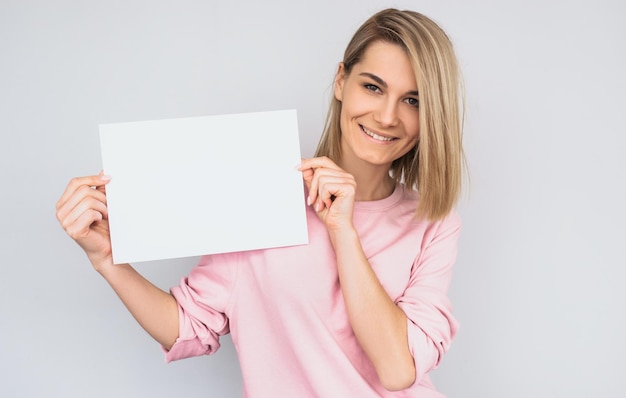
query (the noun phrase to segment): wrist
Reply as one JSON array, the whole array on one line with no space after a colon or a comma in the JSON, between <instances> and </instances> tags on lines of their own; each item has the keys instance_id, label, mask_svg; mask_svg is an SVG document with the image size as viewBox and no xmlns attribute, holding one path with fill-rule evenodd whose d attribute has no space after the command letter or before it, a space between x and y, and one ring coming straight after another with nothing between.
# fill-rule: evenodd
<instances>
[{"instance_id":1,"label":"wrist","mask_svg":"<svg viewBox=\"0 0 626 398\"><path fill-rule=\"evenodd\" d=\"M340 247L351 242L358 241L358 234L356 230L353 225L349 224L350 225L344 225L333 228L329 228L328 231L329 237L335 248Z\"/></svg>"},{"instance_id":2,"label":"wrist","mask_svg":"<svg viewBox=\"0 0 626 398\"><path fill-rule=\"evenodd\" d=\"M111 257L109 256L103 258L93 257L89 256L89 259L95 271L96 271L104 277L105 277L117 267L113 262Z\"/></svg>"}]
</instances>

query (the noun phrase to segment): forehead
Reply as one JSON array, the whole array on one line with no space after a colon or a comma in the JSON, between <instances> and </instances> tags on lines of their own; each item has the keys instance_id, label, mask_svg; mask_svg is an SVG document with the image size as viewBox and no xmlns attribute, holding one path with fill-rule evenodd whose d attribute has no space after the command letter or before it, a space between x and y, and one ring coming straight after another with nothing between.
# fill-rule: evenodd
<instances>
[{"instance_id":1,"label":"forehead","mask_svg":"<svg viewBox=\"0 0 626 398\"><path fill-rule=\"evenodd\" d=\"M404 49L399 45L381 41L377 41L369 45L358 63L354 65L353 70L357 75L361 73L371 73L376 75L382 79L390 86L398 86L407 91L417 90L418 88L414 69L409 57Z\"/></svg>"}]
</instances>

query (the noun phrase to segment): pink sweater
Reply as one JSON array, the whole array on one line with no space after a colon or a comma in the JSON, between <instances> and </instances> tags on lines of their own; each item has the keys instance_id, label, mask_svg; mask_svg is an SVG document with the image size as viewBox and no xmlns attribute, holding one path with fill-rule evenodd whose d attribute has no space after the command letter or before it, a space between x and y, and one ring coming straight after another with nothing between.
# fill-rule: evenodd
<instances>
[{"instance_id":1,"label":"pink sweater","mask_svg":"<svg viewBox=\"0 0 626 398\"><path fill-rule=\"evenodd\" d=\"M366 256L388 294L406 314L410 349L415 360L417 379L413 386L401 392L389 392L383 388L372 365L357 341L349 323L338 279L335 256L324 226L311 209L307 211L310 244L299 246L206 256L171 292L179 303L180 329L179 338L166 356L167 361L216 352L219 347L219 336L230 332L237 351L242 372L244 397L266 398L271 397L360 397L399 397L442 398L428 378L428 372L437 367L459 326L452 315L447 293L456 256L460 222L456 212L439 222L418 221L413 217L417 202L417 194L398 185L390 197L377 201L355 203L354 220Z\"/></svg>"}]
</instances>

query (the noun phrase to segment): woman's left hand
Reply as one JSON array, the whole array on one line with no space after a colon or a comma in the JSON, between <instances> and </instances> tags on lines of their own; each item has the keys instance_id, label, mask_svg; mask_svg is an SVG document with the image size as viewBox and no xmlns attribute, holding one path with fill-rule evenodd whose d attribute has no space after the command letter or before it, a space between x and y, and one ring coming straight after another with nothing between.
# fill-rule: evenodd
<instances>
[{"instance_id":1,"label":"woman's left hand","mask_svg":"<svg viewBox=\"0 0 626 398\"><path fill-rule=\"evenodd\" d=\"M353 176L343 170L327 157L319 157L317 158L303 159L297 170L301 171L308 190L307 204L312 206L329 231L337 231L344 228L353 228L352 219L356 190L356 182Z\"/></svg>"}]
</instances>

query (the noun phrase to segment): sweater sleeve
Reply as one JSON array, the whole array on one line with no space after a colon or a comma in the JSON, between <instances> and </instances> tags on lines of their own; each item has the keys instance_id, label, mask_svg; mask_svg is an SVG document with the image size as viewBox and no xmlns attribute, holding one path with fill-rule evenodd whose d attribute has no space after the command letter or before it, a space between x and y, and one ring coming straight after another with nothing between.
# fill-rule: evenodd
<instances>
[{"instance_id":1,"label":"sweater sleeve","mask_svg":"<svg viewBox=\"0 0 626 398\"><path fill-rule=\"evenodd\" d=\"M169 351L164 349L166 362L172 361L195 356L212 354L220 348L219 336L229 333L229 321L226 314L234 286L238 267L235 253L220 255L204 256L187 277L182 278L180 285L169 289L178 303L179 319L179 336Z\"/></svg>"},{"instance_id":2,"label":"sweater sleeve","mask_svg":"<svg viewBox=\"0 0 626 398\"><path fill-rule=\"evenodd\" d=\"M454 212L442 221L433 224L429 231L425 234L421 249L412 267L409 284L403 295L396 300L396 304L404 311L407 317L408 337L409 347L415 361L417 382L426 374L438 366L443 356L450 346L451 342L459 327L457 320L453 317L451 304L447 294L451 279L453 266L456 260L458 239L461 227L460 217Z\"/></svg>"}]
</instances>

